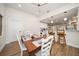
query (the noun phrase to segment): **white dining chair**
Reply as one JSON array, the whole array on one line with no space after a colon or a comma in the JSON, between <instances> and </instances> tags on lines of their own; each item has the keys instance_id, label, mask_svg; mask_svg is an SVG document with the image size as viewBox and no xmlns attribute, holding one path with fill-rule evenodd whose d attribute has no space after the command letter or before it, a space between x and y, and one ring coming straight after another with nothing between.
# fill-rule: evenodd
<instances>
[{"instance_id":1,"label":"white dining chair","mask_svg":"<svg viewBox=\"0 0 79 59\"><path fill-rule=\"evenodd\" d=\"M24 45L21 39L21 38L20 34L17 34L17 38L19 45L21 52L21 56L23 56L23 51L26 51L27 49Z\"/></svg>"},{"instance_id":2,"label":"white dining chair","mask_svg":"<svg viewBox=\"0 0 79 59\"><path fill-rule=\"evenodd\" d=\"M50 36L45 39L43 37L41 40L41 50L36 53L35 55L38 56L50 56L51 46L52 46L53 36Z\"/></svg>"}]
</instances>

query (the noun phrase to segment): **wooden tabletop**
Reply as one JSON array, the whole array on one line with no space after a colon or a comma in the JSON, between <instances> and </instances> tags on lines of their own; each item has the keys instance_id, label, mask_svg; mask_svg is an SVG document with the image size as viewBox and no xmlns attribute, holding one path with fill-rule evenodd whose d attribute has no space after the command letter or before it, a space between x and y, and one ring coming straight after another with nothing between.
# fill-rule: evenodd
<instances>
[{"instance_id":1,"label":"wooden tabletop","mask_svg":"<svg viewBox=\"0 0 79 59\"><path fill-rule=\"evenodd\" d=\"M36 50L40 48L40 45L39 47L35 46L31 40L27 40L29 41L24 41L24 44L28 51L29 54L30 52L30 54L34 52Z\"/></svg>"}]
</instances>

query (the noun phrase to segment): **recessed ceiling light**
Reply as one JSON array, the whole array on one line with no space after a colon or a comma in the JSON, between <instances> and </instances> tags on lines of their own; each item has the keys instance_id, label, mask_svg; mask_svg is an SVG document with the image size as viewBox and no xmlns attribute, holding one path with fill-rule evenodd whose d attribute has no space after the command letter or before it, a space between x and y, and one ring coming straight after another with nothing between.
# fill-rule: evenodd
<instances>
[{"instance_id":1,"label":"recessed ceiling light","mask_svg":"<svg viewBox=\"0 0 79 59\"><path fill-rule=\"evenodd\" d=\"M53 23L53 21L50 22Z\"/></svg>"},{"instance_id":2,"label":"recessed ceiling light","mask_svg":"<svg viewBox=\"0 0 79 59\"><path fill-rule=\"evenodd\" d=\"M18 4L18 7L22 7L22 5L20 4Z\"/></svg>"},{"instance_id":3,"label":"recessed ceiling light","mask_svg":"<svg viewBox=\"0 0 79 59\"><path fill-rule=\"evenodd\" d=\"M67 21L69 19L65 18L64 17L64 21Z\"/></svg>"}]
</instances>

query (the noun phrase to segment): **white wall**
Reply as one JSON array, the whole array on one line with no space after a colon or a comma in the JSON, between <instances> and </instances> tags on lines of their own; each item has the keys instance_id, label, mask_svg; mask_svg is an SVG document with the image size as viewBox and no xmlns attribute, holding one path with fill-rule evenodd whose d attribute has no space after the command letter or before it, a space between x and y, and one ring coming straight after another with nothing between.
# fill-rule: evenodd
<instances>
[{"instance_id":1,"label":"white wall","mask_svg":"<svg viewBox=\"0 0 79 59\"><path fill-rule=\"evenodd\" d=\"M6 34L7 32L6 37L6 43L10 43L11 42L16 41L16 35L17 31L22 30L27 31L31 31L29 32L38 34L40 31L40 23L37 17L34 16L21 11L19 11L19 10L7 7L6 10L6 18L7 22L6 27L7 25L6 32L7 30Z\"/></svg>"},{"instance_id":2,"label":"white wall","mask_svg":"<svg viewBox=\"0 0 79 59\"><path fill-rule=\"evenodd\" d=\"M6 30L6 26L5 13L5 8L3 4L0 4L0 13L3 17L2 18L2 35L0 37L0 52L2 50L6 43L5 44L6 39L5 41L6 36L5 38L6 32L5 34Z\"/></svg>"},{"instance_id":3,"label":"white wall","mask_svg":"<svg viewBox=\"0 0 79 59\"><path fill-rule=\"evenodd\" d=\"M66 37L67 45L73 46L74 47L79 48L79 32L73 31L67 31L66 33Z\"/></svg>"}]
</instances>

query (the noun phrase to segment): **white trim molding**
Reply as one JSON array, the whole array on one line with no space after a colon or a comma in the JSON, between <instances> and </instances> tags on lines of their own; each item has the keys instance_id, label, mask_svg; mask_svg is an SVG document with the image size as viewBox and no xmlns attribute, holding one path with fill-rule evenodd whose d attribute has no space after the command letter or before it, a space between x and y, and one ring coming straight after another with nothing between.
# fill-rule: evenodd
<instances>
[{"instance_id":1,"label":"white trim molding","mask_svg":"<svg viewBox=\"0 0 79 59\"><path fill-rule=\"evenodd\" d=\"M6 44L4 44L0 46L0 53L2 51Z\"/></svg>"},{"instance_id":2,"label":"white trim molding","mask_svg":"<svg viewBox=\"0 0 79 59\"><path fill-rule=\"evenodd\" d=\"M70 44L72 43L67 43L67 45L77 48L79 48L79 46L78 45Z\"/></svg>"}]
</instances>

